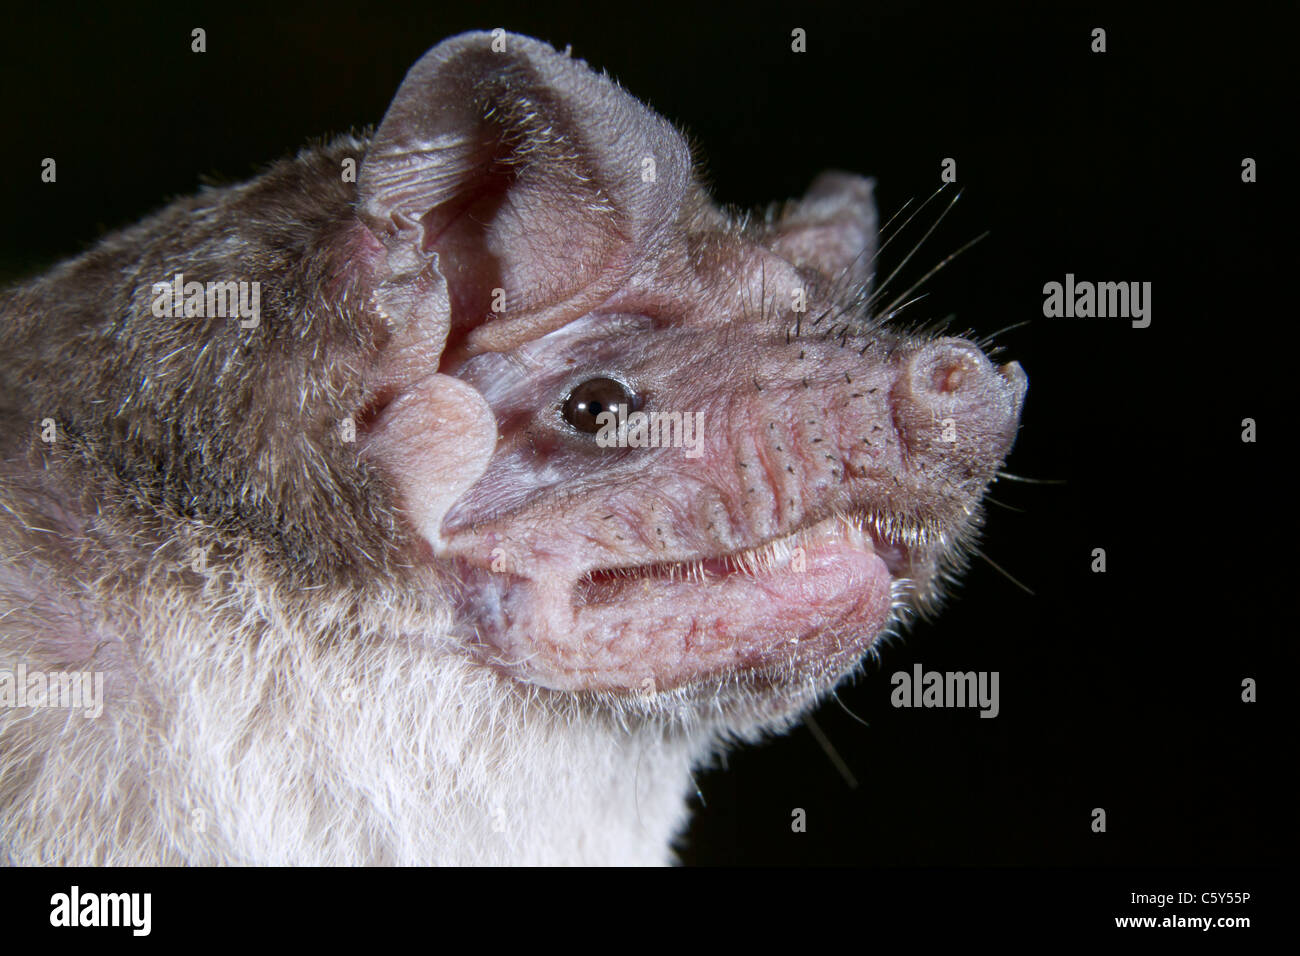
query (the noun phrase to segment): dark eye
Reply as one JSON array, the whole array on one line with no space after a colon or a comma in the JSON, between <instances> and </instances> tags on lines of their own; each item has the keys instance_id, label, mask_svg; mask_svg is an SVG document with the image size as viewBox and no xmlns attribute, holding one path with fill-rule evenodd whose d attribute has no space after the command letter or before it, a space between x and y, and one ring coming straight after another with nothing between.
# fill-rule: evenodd
<instances>
[{"instance_id":1,"label":"dark eye","mask_svg":"<svg viewBox=\"0 0 1300 956\"><path fill-rule=\"evenodd\" d=\"M617 406L626 405L630 413L638 408L637 396L622 383L609 378L599 377L585 381L573 389L562 405L561 412L565 421L581 432L594 434L601 429L596 417L606 411L617 411Z\"/></svg>"}]
</instances>

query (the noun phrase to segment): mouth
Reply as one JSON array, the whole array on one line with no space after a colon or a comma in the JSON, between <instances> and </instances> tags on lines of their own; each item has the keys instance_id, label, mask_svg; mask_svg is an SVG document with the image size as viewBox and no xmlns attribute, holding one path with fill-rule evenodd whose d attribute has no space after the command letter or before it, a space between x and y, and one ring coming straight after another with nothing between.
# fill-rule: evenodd
<instances>
[{"instance_id":1,"label":"mouth","mask_svg":"<svg viewBox=\"0 0 1300 956\"><path fill-rule=\"evenodd\" d=\"M916 525L876 514L832 514L790 533L736 552L685 560L593 568L576 577L557 566L520 575L481 575L475 604L494 610L476 621L476 637L494 664L518 679L553 690L607 694L685 691L717 700L721 689L738 685L777 687L792 699L823 691L856 665L875 640L905 617L912 607L918 567L924 571L932 536Z\"/></svg>"},{"instance_id":2,"label":"mouth","mask_svg":"<svg viewBox=\"0 0 1300 956\"><path fill-rule=\"evenodd\" d=\"M884 563L896 591L906 593L912 590L910 551L925 542L925 534L919 526L890 521L879 514L853 513L835 515L743 550L695 559L592 569L582 576L574 587L573 602L575 608L614 604L625 598L630 590L646 588L647 584L713 586L737 575L757 579L774 579L785 573L804 573L808 554L838 548L878 556Z\"/></svg>"}]
</instances>

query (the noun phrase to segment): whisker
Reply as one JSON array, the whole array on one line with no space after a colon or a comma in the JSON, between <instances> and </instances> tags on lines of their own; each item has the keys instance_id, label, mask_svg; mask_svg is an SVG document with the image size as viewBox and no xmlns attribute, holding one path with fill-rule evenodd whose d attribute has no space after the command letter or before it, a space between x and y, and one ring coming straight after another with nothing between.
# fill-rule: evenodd
<instances>
[{"instance_id":1,"label":"whisker","mask_svg":"<svg viewBox=\"0 0 1300 956\"><path fill-rule=\"evenodd\" d=\"M922 293L912 299L893 308L884 315L882 321L891 321L901 314L906 308L927 297L930 293Z\"/></svg>"},{"instance_id":2,"label":"whisker","mask_svg":"<svg viewBox=\"0 0 1300 956\"><path fill-rule=\"evenodd\" d=\"M985 500L1005 510L1017 513L1027 513L1027 510L1019 507L1013 506L997 500L993 496L986 493Z\"/></svg>"},{"instance_id":3,"label":"whisker","mask_svg":"<svg viewBox=\"0 0 1300 956\"><path fill-rule=\"evenodd\" d=\"M1014 474L1000 469L996 474L999 479L1003 479L1025 483L1048 485L1063 485L1069 483L1064 479L1036 479L1020 476Z\"/></svg>"},{"instance_id":4,"label":"whisker","mask_svg":"<svg viewBox=\"0 0 1300 956\"><path fill-rule=\"evenodd\" d=\"M689 770L688 771L692 787L702 807L707 807L707 802L696 778L693 771Z\"/></svg>"},{"instance_id":5,"label":"whisker","mask_svg":"<svg viewBox=\"0 0 1300 956\"><path fill-rule=\"evenodd\" d=\"M961 195L959 191L913 247L864 304L868 311L883 295L893 280L906 265L952 209ZM881 253L902 231L935 197L939 195L948 184L946 184L934 192L886 243L881 245Z\"/></svg>"},{"instance_id":6,"label":"whisker","mask_svg":"<svg viewBox=\"0 0 1300 956\"><path fill-rule=\"evenodd\" d=\"M840 708L854 720L863 726L869 729L871 725L855 713L843 702L837 692L832 691L831 696L836 702Z\"/></svg>"},{"instance_id":7,"label":"whisker","mask_svg":"<svg viewBox=\"0 0 1300 956\"><path fill-rule=\"evenodd\" d=\"M928 271L915 283L907 290L898 297L884 311L889 311L897 302L913 292L956 258L976 244L989 236L990 232L986 231L972 239L947 256ZM932 226L931 231L942 221L942 217ZM953 203L960 197L960 193L953 199ZM929 237L929 231L922 240Z\"/></svg>"},{"instance_id":8,"label":"whisker","mask_svg":"<svg viewBox=\"0 0 1300 956\"><path fill-rule=\"evenodd\" d=\"M1035 597L1035 592L1017 579L991 559L983 551L976 547L972 547L971 551L987 563L1006 578L1006 579L1029 595Z\"/></svg>"},{"instance_id":9,"label":"whisker","mask_svg":"<svg viewBox=\"0 0 1300 956\"><path fill-rule=\"evenodd\" d=\"M993 345L995 338L1030 324L1031 320L1024 320L1004 327L979 339L977 343L981 349L987 351L988 347Z\"/></svg>"},{"instance_id":10,"label":"whisker","mask_svg":"<svg viewBox=\"0 0 1300 956\"><path fill-rule=\"evenodd\" d=\"M805 718L805 724L834 766L844 779L850 789L858 789L858 781L828 738L821 729L810 712Z\"/></svg>"},{"instance_id":11,"label":"whisker","mask_svg":"<svg viewBox=\"0 0 1300 956\"><path fill-rule=\"evenodd\" d=\"M871 246L867 245L839 272L832 284L832 289L837 292L843 290L854 267ZM912 204L913 200L909 198L887 221L876 230L877 236L885 236L892 224ZM889 243L894 236L890 236L874 250L871 257L866 263L868 267L874 264L880 253ZM898 229L899 233L906 226L906 222ZM942 185L934 195L943 189Z\"/></svg>"},{"instance_id":12,"label":"whisker","mask_svg":"<svg viewBox=\"0 0 1300 956\"><path fill-rule=\"evenodd\" d=\"M924 209L950 185L945 183L933 192L889 237L882 242L876 253L882 252L889 246ZM912 201L910 198L899 211L888 221L892 223Z\"/></svg>"}]
</instances>

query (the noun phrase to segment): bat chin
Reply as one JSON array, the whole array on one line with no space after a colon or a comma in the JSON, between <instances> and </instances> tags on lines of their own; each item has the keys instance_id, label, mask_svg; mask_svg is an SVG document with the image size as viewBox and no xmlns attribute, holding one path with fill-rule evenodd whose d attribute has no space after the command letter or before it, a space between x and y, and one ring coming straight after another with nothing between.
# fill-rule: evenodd
<instances>
[{"instance_id":1,"label":"bat chin","mask_svg":"<svg viewBox=\"0 0 1300 956\"><path fill-rule=\"evenodd\" d=\"M733 705L775 717L804 708L856 667L873 642L909 613L919 563L903 534L865 516L834 515L736 553L594 568L576 574L557 560L525 575L471 573L466 606L476 611L472 644L484 660L524 684L646 711L732 714Z\"/></svg>"}]
</instances>

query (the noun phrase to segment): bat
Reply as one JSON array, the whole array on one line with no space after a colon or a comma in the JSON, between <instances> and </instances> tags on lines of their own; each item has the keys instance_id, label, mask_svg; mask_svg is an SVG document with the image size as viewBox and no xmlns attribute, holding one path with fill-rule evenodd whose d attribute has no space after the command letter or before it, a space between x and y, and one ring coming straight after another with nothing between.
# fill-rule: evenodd
<instances>
[{"instance_id":1,"label":"bat","mask_svg":"<svg viewBox=\"0 0 1300 956\"><path fill-rule=\"evenodd\" d=\"M718 208L700 182L688 142L671 124L570 53L498 30L453 36L413 66L374 133L308 147L244 184L204 188L0 296L0 857L14 864L666 864L687 818L693 770L737 742L788 729L857 667L880 636L937 607L979 532L982 500L1015 439L1027 381L1018 363L995 365L973 341L900 329L888 284L874 281L878 226L870 179L824 172L802 197L752 215Z\"/></svg>"}]
</instances>

